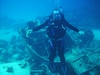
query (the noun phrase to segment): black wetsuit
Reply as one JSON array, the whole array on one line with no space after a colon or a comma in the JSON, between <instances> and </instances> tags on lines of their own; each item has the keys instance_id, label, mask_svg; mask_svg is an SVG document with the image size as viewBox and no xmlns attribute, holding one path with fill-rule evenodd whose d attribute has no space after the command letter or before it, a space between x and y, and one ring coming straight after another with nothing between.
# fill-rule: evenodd
<instances>
[{"instance_id":1,"label":"black wetsuit","mask_svg":"<svg viewBox=\"0 0 100 75\"><path fill-rule=\"evenodd\" d=\"M68 23L63 17L61 20L54 20L50 19L46 20L43 24L33 29L33 31L36 31L46 26L48 26L47 31L47 33L50 39L50 48L51 52L50 50L51 53L49 59L52 63L53 62L55 57L56 57L56 53L58 49L58 54L60 58L60 60L63 64L65 62L64 51L64 42L63 38L66 33L66 27L67 27L77 32L79 32L79 30L73 26Z\"/></svg>"}]
</instances>

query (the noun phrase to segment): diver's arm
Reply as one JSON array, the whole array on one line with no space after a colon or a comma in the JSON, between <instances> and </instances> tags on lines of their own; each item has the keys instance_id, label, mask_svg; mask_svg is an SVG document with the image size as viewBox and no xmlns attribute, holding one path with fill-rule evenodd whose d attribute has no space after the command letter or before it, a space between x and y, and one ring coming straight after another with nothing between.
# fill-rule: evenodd
<instances>
[{"instance_id":1,"label":"diver's arm","mask_svg":"<svg viewBox=\"0 0 100 75\"><path fill-rule=\"evenodd\" d=\"M69 28L75 31L75 32L79 32L79 29L78 29L70 24L64 19L64 24Z\"/></svg>"},{"instance_id":2,"label":"diver's arm","mask_svg":"<svg viewBox=\"0 0 100 75\"><path fill-rule=\"evenodd\" d=\"M48 20L46 21L42 24L36 27L31 31L34 31L32 32L37 31L48 25Z\"/></svg>"}]
</instances>

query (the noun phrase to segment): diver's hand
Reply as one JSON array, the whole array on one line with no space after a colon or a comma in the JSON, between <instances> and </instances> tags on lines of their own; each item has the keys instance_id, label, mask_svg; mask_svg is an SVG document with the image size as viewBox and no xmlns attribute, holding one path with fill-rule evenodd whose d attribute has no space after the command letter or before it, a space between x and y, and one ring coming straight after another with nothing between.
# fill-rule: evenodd
<instances>
[{"instance_id":1,"label":"diver's hand","mask_svg":"<svg viewBox=\"0 0 100 75\"><path fill-rule=\"evenodd\" d=\"M80 35L84 35L85 34L84 31L79 31L79 32Z\"/></svg>"},{"instance_id":2,"label":"diver's hand","mask_svg":"<svg viewBox=\"0 0 100 75\"><path fill-rule=\"evenodd\" d=\"M29 37L32 32L32 30L30 29L26 31L26 37Z\"/></svg>"}]
</instances>

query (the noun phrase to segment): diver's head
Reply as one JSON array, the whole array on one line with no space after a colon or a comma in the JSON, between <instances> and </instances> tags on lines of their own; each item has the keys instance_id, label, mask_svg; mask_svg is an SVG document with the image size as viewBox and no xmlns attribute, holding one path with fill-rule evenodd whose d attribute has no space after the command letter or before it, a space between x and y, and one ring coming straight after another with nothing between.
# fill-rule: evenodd
<instances>
[{"instance_id":1,"label":"diver's head","mask_svg":"<svg viewBox=\"0 0 100 75\"><path fill-rule=\"evenodd\" d=\"M54 9L52 12L52 18L55 20L61 20L61 14L59 10L60 9Z\"/></svg>"}]
</instances>

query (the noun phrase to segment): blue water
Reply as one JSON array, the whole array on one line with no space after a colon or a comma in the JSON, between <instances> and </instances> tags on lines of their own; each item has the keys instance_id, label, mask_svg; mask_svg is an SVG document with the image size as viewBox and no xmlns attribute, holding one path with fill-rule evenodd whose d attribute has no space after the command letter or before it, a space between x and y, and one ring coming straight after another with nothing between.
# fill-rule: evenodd
<instances>
[{"instance_id":1,"label":"blue water","mask_svg":"<svg viewBox=\"0 0 100 75\"><path fill-rule=\"evenodd\" d=\"M65 13L67 20L72 24L77 25L75 26L80 25L89 25L89 27L92 26L97 27L97 28L100 27L100 26L98 26L100 23L99 21L100 17L100 1L98 0L93 1L95 0L0 0L0 25L2 25L2 24L6 26L7 23L8 25L13 22L18 21L29 21L33 20L38 16L45 16L50 15L53 9L59 7L57 6L61 5ZM85 22L82 24L80 23ZM4 21L7 20L6 22ZM90 22L91 21L93 22ZM94 25L95 23L95 26Z\"/></svg>"},{"instance_id":2,"label":"blue water","mask_svg":"<svg viewBox=\"0 0 100 75\"><path fill-rule=\"evenodd\" d=\"M0 15L2 16L6 16L12 19L21 20L31 20L35 18L36 16L41 15L46 15L50 14L52 10L56 7L58 6L56 5L60 5L62 6L64 10L69 12L71 10L75 10L71 13L75 14L76 12L80 13L80 15L84 15L89 14L87 15L92 16L96 14L98 15L100 16L99 14L98 14L100 9L100 4L99 6L100 1L98 0L93 1L95 0L0 0ZM81 12L85 12L84 14ZM78 18L79 16L79 15L77 16Z\"/></svg>"}]
</instances>

